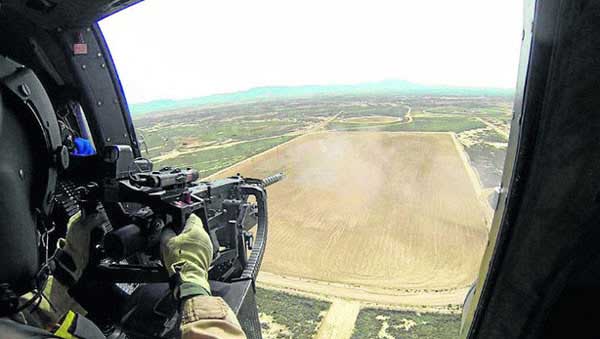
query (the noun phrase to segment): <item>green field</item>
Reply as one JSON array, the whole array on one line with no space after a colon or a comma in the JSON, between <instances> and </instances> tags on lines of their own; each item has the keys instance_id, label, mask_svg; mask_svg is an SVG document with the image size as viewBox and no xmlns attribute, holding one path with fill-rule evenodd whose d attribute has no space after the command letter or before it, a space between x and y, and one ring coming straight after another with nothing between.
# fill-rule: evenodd
<instances>
[{"instance_id":1,"label":"green field","mask_svg":"<svg viewBox=\"0 0 600 339\"><path fill-rule=\"evenodd\" d=\"M291 135L245 142L230 146L204 150L200 150L178 156L173 159L169 159L164 161L154 161L155 165L161 167L167 166L176 167L192 167L199 170L201 177L205 177L237 163L254 155L262 152L282 143L291 140Z\"/></svg>"},{"instance_id":2,"label":"green field","mask_svg":"<svg viewBox=\"0 0 600 339\"><path fill-rule=\"evenodd\" d=\"M341 107L341 111L342 113L340 117L342 119L354 117L362 117L372 115L387 116L400 118L404 117L405 113L408 111L407 107L400 105L395 104L394 106L391 106L383 104L378 105L376 104L371 104L357 103L356 105L344 107Z\"/></svg>"},{"instance_id":3,"label":"green field","mask_svg":"<svg viewBox=\"0 0 600 339\"><path fill-rule=\"evenodd\" d=\"M360 311L357 319L352 337L353 339L382 338L401 338L405 339L422 338L449 339L454 339L458 337L460 326L460 320L461 316L458 314L448 314L418 313L414 312L385 310L370 308L365 308Z\"/></svg>"},{"instance_id":4,"label":"green field","mask_svg":"<svg viewBox=\"0 0 600 339\"><path fill-rule=\"evenodd\" d=\"M411 339L416 338L441 339L455 339L458 335L460 324L460 314L421 313L409 311L400 311L371 308L361 308L352 335L352 339L385 338ZM316 334L321 321L331 304L327 302L293 295L268 289L257 288L257 301L264 338L311 338Z\"/></svg>"},{"instance_id":5,"label":"green field","mask_svg":"<svg viewBox=\"0 0 600 339\"><path fill-rule=\"evenodd\" d=\"M405 131L432 132L452 132L459 133L467 130L485 127L484 124L469 117L455 116L457 117L415 117L412 123L408 123L402 122L398 123L380 124L363 124L339 122L333 122L328 125L329 129L339 131L362 131L373 130L391 132Z\"/></svg>"},{"instance_id":6,"label":"green field","mask_svg":"<svg viewBox=\"0 0 600 339\"><path fill-rule=\"evenodd\" d=\"M257 300L263 333L263 337L274 338L311 338L315 334L324 314L330 306L330 303L314 299L306 298L285 293L261 288L257 288L256 296Z\"/></svg>"}]
</instances>

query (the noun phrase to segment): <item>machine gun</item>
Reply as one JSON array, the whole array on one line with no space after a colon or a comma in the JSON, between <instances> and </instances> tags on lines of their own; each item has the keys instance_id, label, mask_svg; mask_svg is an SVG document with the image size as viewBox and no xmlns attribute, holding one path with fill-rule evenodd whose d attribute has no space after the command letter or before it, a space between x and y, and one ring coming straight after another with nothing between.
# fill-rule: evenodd
<instances>
[{"instance_id":1,"label":"machine gun","mask_svg":"<svg viewBox=\"0 0 600 339\"><path fill-rule=\"evenodd\" d=\"M150 258L158 256L158 247L163 229L168 226L177 233L181 232L189 215L194 213L202 220L213 244L213 259L209 274L210 280L225 281L255 278L259 270L266 244L268 221L266 187L283 179L283 174L279 173L264 179L245 178L239 175L214 181L195 183L200 178L197 170L189 168L182 169L168 167L157 171L147 171L131 174L127 178L110 182L104 186L104 202L138 204L137 209L123 212L132 222L126 225L119 226L105 235L101 249L103 254L96 273L99 279L130 283L167 281L166 271L158 266L145 266L119 263L139 253L146 254ZM257 225L254 235L250 230ZM254 202L249 201L249 197L254 197Z\"/></svg>"},{"instance_id":2,"label":"machine gun","mask_svg":"<svg viewBox=\"0 0 600 339\"><path fill-rule=\"evenodd\" d=\"M104 157L96 167L98 175L92 180L70 180L60 182L56 200L63 220L77 213L79 205L85 210L95 208L100 204L104 205L111 223L103 225L97 235L93 235L90 263L79 283L70 292L87 311L89 319L106 327L105 334L112 338L177 338L179 329L177 308L170 292L168 275L160 260L160 244L162 231L170 228L177 233L181 232L188 217L193 213L201 219L213 245L213 260L208 272L212 293L221 297L230 305L248 336L252 338L260 338L261 334L256 305L254 285L266 247L268 224L268 216L266 187L283 179L281 173L262 179L246 178L240 175L212 181L200 181L198 170L190 168L164 168L155 172L149 160L135 159L130 146L113 146L103 151Z\"/></svg>"}]
</instances>

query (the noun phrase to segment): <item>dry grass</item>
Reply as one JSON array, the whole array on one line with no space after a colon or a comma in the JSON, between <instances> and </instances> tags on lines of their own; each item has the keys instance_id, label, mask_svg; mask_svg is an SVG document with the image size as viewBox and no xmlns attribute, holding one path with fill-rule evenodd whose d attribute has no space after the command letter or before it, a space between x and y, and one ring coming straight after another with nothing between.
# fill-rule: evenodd
<instances>
[{"instance_id":1,"label":"dry grass","mask_svg":"<svg viewBox=\"0 0 600 339\"><path fill-rule=\"evenodd\" d=\"M246 176L262 177L283 170L287 176L285 180L269 188L270 233L263 268L267 272L333 282L401 289L405 288L430 289L461 287L470 284L475 278L487 238L487 231L484 224L485 214L450 134L367 133L320 133L307 135L230 169L225 174L241 173Z\"/></svg>"}]
</instances>

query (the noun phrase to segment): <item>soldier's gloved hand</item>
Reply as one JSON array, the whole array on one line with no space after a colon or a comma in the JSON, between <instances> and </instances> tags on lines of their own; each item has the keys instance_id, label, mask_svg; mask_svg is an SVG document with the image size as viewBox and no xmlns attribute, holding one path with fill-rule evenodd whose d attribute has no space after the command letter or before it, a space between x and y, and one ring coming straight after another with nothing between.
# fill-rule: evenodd
<instances>
[{"instance_id":1,"label":"soldier's gloved hand","mask_svg":"<svg viewBox=\"0 0 600 339\"><path fill-rule=\"evenodd\" d=\"M205 230L201 219L193 213L188 219L181 234L177 235L170 229L164 229L161 241L161 255L166 268L171 278L179 271L179 281L174 288L175 296L180 300L186 298L199 295L210 295L210 287L208 281L208 270L212 259L213 247L209 236Z\"/></svg>"},{"instance_id":2,"label":"soldier's gloved hand","mask_svg":"<svg viewBox=\"0 0 600 339\"><path fill-rule=\"evenodd\" d=\"M103 224L108 223L108 218L103 208L101 206L76 218L72 218L67 226L66 238L59 239L57 244L58 250L55 257L56 269L55 267L54 275L60 282L68 286L74 285L80 278L88 264L91 247L91 240L92 232L96 229L101 228Z\"/></svg>"}]
</instances>

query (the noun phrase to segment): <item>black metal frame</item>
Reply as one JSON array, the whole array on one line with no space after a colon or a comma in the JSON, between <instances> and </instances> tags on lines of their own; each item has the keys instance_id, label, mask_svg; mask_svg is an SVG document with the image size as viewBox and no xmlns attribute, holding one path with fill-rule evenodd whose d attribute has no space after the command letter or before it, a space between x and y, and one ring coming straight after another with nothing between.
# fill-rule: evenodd
<instances>
[{"instance_id":1,"label":"black metal frame","mask_svg":"<svg viewBox=\"0 0 600 339\"><path fill-rule=\"evenodd\" d=\"M87 27L77 28L61 29L57 32L71 67L71 70L82 96L80 100L91 126L97 150L103 150L106 146L121 145L127 145L131 147L136 158L140 156L137 138L124 93L111 54L98 24ZM80 55L68 52L72 51L73 45L81 37L87 45L88 53Z\"/></svg>"}]
</instances>

